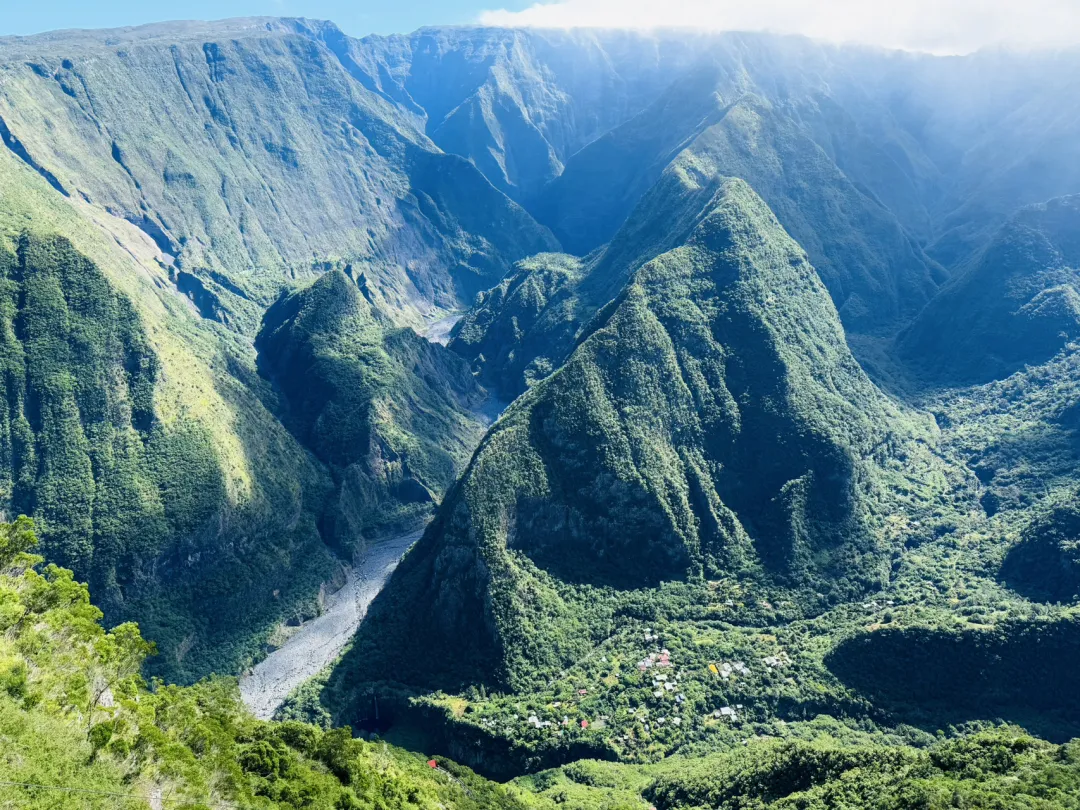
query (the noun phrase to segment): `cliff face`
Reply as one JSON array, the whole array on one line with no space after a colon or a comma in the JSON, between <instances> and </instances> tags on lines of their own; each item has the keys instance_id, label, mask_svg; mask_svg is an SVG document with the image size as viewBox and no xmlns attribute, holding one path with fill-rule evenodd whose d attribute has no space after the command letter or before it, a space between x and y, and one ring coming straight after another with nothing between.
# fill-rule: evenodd
<instances>
[{"instance_id":1,"label":"cliff face","mask_svg":"<svg viewBox=\"0 0 1080 810\"><path fill-rule=\"evenodd\" d=\"M431 344L408 328L396 328L365 297L353 280L337 269L324 274L312 286L282 298L267 310L256 344L262 370L275 381L285 399L285 420L301 440L332 470L340 491L324 518L325 534L347 552L359 547L362 541L413 524L428 516L468 461L484 430L484 422L473 412L485 397L463 361L441 345Z\"/></svg>"},{"instance_id":2,"label":"cliff face","mask_svg":"<svg viewBox=\"0 0 1080 810\"><path fill-rule=\"evenodd\" d=\"M260 313L287 279L314 274L322 262L343 258L363 263L382 306L404 320L415 320L434 306L454 308L497 281L514 259L555 245L548 233L493 187L466 160L441 153L409 115L368 88L352 74L353 64L339 48L344 37L330 24L258 19L10 40L0 45L3 78L0 111L8 140L64 194L88 200L144 229L165 253L176 257L174 280L207 315L251 333Z\"/></svg>"}]
</instances>

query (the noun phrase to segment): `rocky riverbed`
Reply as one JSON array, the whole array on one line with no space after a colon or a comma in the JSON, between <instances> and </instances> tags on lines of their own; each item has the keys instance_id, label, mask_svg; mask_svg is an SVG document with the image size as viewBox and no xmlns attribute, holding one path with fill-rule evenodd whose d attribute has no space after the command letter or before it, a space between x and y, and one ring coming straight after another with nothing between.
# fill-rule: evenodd
<instances>
[{"instance_id":1,"label":"rocky riverbed","mask_svg":"<svg viewBox=\"0 0 1080 810\"><path fill-rule=\"evenodd\" d=\"M240 679L240 687L242 700L256 716L268 720L292 691L335 661L358 628L369 606L410 546L421 536L422 530L412 532L373 543L362 558L346 570L346 583L326 600L324 612L319 616L302 624L285 642Z\"/></svg>"}]
</instances>

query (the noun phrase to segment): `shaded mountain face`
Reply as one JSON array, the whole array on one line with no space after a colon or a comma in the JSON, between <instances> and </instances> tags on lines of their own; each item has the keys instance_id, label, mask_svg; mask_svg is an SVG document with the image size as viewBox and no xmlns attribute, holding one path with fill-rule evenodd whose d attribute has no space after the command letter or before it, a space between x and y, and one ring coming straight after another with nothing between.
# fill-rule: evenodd
<instances>
[{"instance_id":1,"label":"shaded mountain face","mask_svg":"<svg viewBox=\"0 0 1080 810\"><path fill-rule=\"evenodd\" d=\"M1024 531L1019 542L1010 548L1006 554L999 572L1000 579L1011 588L1036 601L1074 603L1080 598L1080 514L1075 501L1075 493L1071 493L1068 500L1055 506L1031 521Z\"/></svg>"},{"instance_id":2,"label":"shaded mountain face","mask_svg":"<svg viewBox=\"0 0 1080 810\"><path fill-rule=\"evenodd\" d=\"M338 270L328 272L308 288L283 297L266 312L256 343L261 368L281 389L286 405L285 419L305 445L333 470L340 486L336 501L324 518L327 536L348 550L357 550L363 540L417 521L427 515L459 474L483 434L484 423L473 411L485 398L464 361L442 346L429 343L409 328L397 328L364 297L354 280Z\"/></svg>"},{"instance_id":3,"label":"shaded mountain face","mask_svg":"<svg viewBox=\"0 0 1080 810\"><path fill-rule=\"evenodd\" d=\"M468 158L497 187L518 201L528 200L562 172L566 161L584 146L641 110L712 44L711 36L643 36L633 32L580 30L567 32L472 28L428 28L406 36L367 37L352 44L350 53L371 87L416 115L419 125L442 150Z\"/></svg>"},{"instance_id":4,"label":"shaded mountain face","mask_svg":"<svg viewBox=\"0 0 1080 810\"><path fill-rule=\"evenodd\" d=\"M240 20L0 39L0 245L12 247L7 293L9 389L2 467L4 510L37 518L48 555L90 581L109 621L135 618L163 652L148 667L177 682L241 669L260 653L276 624L317 613L320 585L336 573L328 542L347 554L372 537L428 515L480 439L483 424L469 411L482 396L460 359L395 326L460 306L501 278L514 261L558 243L463 158L441 152L404 111L364 85L333 25L300 21ZM275 304L286 285L302 285L347 266L366 281L366 300L340 272L326 276L321 288ZM253 337L266 322L265 342L281 355L258 356ZM345 310L324 311L327 293Z\"/></svg>"},{"instance_id":5,"label":"shaded mountain face","mask_svg":"<svg viewBox=\"0 0 1080 810\"><path fill-rule=\"evenodd\" d=\"M918 371L939 384L980 383L1003 378L1026 365L1041 365L1080 335L1080 197L1072 196L1029 207L1016 214L966 271L959 275L919 316L898 340L899 354Z\"/></svg>"},{"instance_id":6,"label":"shaded mountain face","mask_svg":"<svg viewBox=\"0 0 1080 810\"><path fill-rule=\"evenodd\" d=\"M419 114L428 134L444 149L466 156L498 186L517 196L540 221L550 226L567 251L581 256L610 240L663 173L687 150L710 161L719 176L741 176L755 186L812 256L849 328L865 331L883 330L922 307L944 275L924 254L906 228L924 239L931 229L928 205L940 185L932 163L892 120L887 109L860 89L853 55L794 39L739 35L706 35L528 32L467 29L459 32L425 30L407 38L369 38L358 43L358 59L373 86ZM584 71L579 63L601 63Z\"/></svg>"},{"instance_id":7,"label":"shaded mountain face","mask_svg":"<svg viewBox=\"0 0 1080 810\"><path fill-rule=\"evenodd\" d=\"M870 93L884 100L896 125L916 141L941 174L940 196L931 209L938 221L926 251L949 268L962 264L994 237L997 230L1021 207L1078 192L1076 127L1080 121L1076 90L1080 53L1076 48L1023 55L992 49L960 59L937 59L894 56L862 75Z\"/></svg>"},{"instance_id":8,"label":"shaded mountain face","mask_svg":"<svg viewBox=\"0 0 1080 810\"><path fill-rule=\"evenodd\" d=\"M787 87L786 82L799 83L782 73L784 53L759 56L746 43L738 49L733 42L728 52L673 83L653 105L580 152L531 207L538 218L549 225L570 252L585 252L610 239L671 169L721 177L736 176L748 181L773 209L786 229L805 247L832 296L847 328L859 332L887 331L919 311L945 277L944 271L928 258L898 219L856 175L839 168L833 143L856 125L817 82L805 80L806 87ZM864 161L878 158L864 135L849 150L862 150ZM770 85L781 75L785 84L782 92ZM886 158L879 161L887 170L892 162Z\"/></svg>"},{"instance_id":9,"label":"shaded mountain face","mask_svg":"<svg viewBox=\"0 0 1080 810\"><path fill-rule=\"evenodd\" d=\"M454 661L479 656L498 662L497 680L528 683L531 671L557 665L572 627L583 621L572 606L576 588L648 589L670 580L732 576L841 597L880 580L883 549L874 523L884 502L878 465L916 432L915 421L879 393L851 356L831 300L804 254L757 195L741 180L722 182L704 216L684 243L644 265L561 368L518 400L490 432L431 529L398 570L363 634L380 639L395 658L454 647ZM458 665L431 662L430 682Z\"/></svg>"},{"instance_id":10,"label":"shaded mountain face","mask_svg":"<svg viewBox=\"0 0 1080 810\"><path fill-rule=\"evenodd\" d=\"M556 245L547 232L496 189L466 160L440 152L407 114L353 77L353 64L340 48L343 36L333 25L282 20L242 20L8 40L0 43L3 78L0 107L5 142L48 177L60 192L89 201L142 227L174 261L173 281L209 317L250 333L287 279L315 273L323 262L343 257L365 264L374 293L387 311L412 322L435 307L454 308L497 281L515 259Z\"/></svg>"},{"instance_id":11,"label":"shaded mountain face","mask_svg":"<svg viewBox=\"0 0 1080 810\"><path fill-rule=\"evenodd\" d=\"M313 527L320 497L330 484L297 446L277 460L278 470L256 469L247 495L238 495L227 458L202 419L162 417L162 362L137 312L126 296L116 293L101 270L63 238L22 235L13 254L0 247L4 407L0 416L0 504L5 513L33 515L49 559L68 565L100 589L99 602L112 622L136 617L159 642L163 655L150 669L178 679L194 679L212 667L238 667L257 643L258 631L282 611L301 611L309 590L330 573L331 560ZM279 438L268 432L262 441L272 453Z\"/></svg>"}]
</instances>

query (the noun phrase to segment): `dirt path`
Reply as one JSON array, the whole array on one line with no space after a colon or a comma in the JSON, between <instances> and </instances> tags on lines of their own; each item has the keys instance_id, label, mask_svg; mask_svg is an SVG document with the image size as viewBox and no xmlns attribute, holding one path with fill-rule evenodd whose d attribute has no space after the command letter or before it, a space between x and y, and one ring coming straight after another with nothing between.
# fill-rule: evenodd
<instances>
[{"instance_id":1,"label":"dirt path","mask_svg":"<svg viewBox=\"0 0 1080 810\"><path fill-rule=\"evenodd\" d=\"M280 647L255 666L253 672L240 678L241 699L258 718L269 719L289 694L296 688L335 661L344 647L354 635L372 601L379 592L407 549L421 536L422 529L408 534L380 541L372 546L356 566L348 570L346 585L328 598L322 615L305 623Z\"/></svg>"}]
</instances>

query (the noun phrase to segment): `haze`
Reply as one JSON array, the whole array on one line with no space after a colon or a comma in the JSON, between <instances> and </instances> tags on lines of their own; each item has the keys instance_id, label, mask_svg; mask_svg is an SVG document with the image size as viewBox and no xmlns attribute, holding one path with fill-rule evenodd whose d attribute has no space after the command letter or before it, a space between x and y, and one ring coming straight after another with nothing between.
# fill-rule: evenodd
<instances>
[{"instance_id":1,"label":"haze","mask_svg":"<svg viewBox=\"0 0 1080 810\"><path fill-rule=\"evenodd\" d=\"M521 12L503 9L482 12L478 20L485 25L541 27L625 27L629 28L680 27L695 29L765 31L802 35L835 42L850 42L944 54L962 54L986 47L1038 48L1071 46L1080 43L1080 6L1073 0L1033 0L1019 4L1010 0L914 0L898 3L887 0L832 0L810 4L796 0L762 0L752 3L730 0L566 0L552 3L538 3Z\"/></svg>"}]
</instances>

